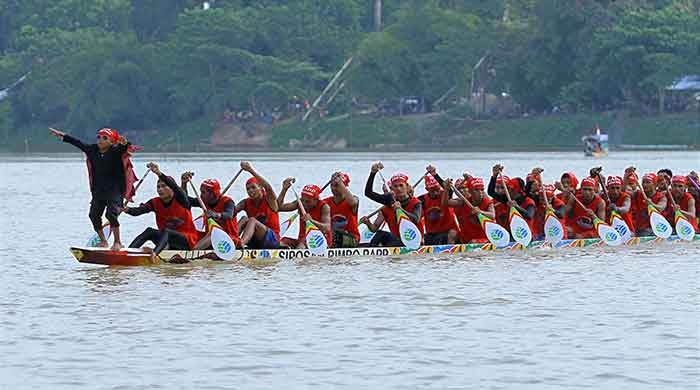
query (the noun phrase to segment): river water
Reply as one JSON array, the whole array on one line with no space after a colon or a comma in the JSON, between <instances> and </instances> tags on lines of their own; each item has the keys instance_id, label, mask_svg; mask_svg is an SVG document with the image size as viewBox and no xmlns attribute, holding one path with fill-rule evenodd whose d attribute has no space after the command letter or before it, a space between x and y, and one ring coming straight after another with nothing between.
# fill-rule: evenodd
<instances>
[{"instance_id":1,"label":"river water","mask_svg":"<svg viewBox=\"0 0 700 390\"><path fill-rule=\"evenodd\" d=\"M204 266L177 265L149 268L111 268L78 264L66 250L70 245L82 245L90 235L86 170L81 155L0 156L0 175L4 200L0 206L0 389L37 388L64 389L267 389L271 388L416 389L558 389L562 388L619 389L697 389L700 382L700 244L679 244L626 248L452 255L448 257L374 258L315 260L253 268L235 264ZM284 176L297 176L299 185L312 181L322 185L329 173L339 168L352 174L351 190L360 194L371 161L384 158L387 173L406 170L414 181L430 161L444 177L467 171L488 177L494 154L393 154L391 158L378 154L234 155L142 155L134 161L140 175L147 160L159 161L164 172L175 175L188 168L196 172L196 180L215 176L225 183L237 169L237 160L248 159L278 187ZM522 175L536 164L545 168L545 180L552 180L566 169L584 176L592 165L603 165L607 173L621 174L625 166L635 163L640 172L665 167L684 172L700 168L699 153L617 153L603 160L585 159L577 153L509 153L500 156L508 175ZM132 217L121 217L126 242L154 221L152 216ZM155 179L150 177L136 198L142 201L155 195ZM242 181L230 192L238 200L243 193ZM363 214L377 206L362 200Z\"/></svg>"}]
</instances>

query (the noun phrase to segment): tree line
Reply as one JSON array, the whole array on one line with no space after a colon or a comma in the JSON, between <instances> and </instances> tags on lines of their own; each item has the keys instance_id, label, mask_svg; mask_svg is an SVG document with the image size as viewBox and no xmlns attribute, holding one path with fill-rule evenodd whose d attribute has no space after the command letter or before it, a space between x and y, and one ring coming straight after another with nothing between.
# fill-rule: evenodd
<instances>
[{"instance_id":1,"label":"tree line","mask_svg":"<svg viewBox=\"0 0 700 390\"><path fill-rule=\"evenodd\" d=\"M349 56L355 59L333 104L345 108L358 101L374 104L404 96L421 96L432 102L445 96L468 97L476 84L494 93L507 92L525 110L547 110L554 106L578 109L626 109L644 113L656 111L665 87L681 75L698 73L700 66L700 4L693 0L383 0L381 31L375 30L372 0L210 0L208 9L196 0L0 0L0 90L29 72L28 77L0 102L0 132L5 140L45 129L46 125L60 126L88 134L104 124L130 130L156 129L164 133L185 123L212 123L226 110L266 111L282 107L293 97L315 98ZM485 71L474 68L483 59Z\"/></svg>"}]
</instances>

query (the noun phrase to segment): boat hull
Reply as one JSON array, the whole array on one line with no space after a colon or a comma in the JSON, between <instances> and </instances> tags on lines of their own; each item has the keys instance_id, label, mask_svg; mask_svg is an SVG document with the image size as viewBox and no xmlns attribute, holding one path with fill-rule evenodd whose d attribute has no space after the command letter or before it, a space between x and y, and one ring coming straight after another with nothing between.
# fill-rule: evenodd
<instances>
[{"instance_id":1,"label":"boat hull","mask_svg":"<svg viewBox=\"0 0 700 390\"><path fill-rule=\"evenodd\" d=\"M331 258L376 257L385 257L432 254L448 254L489 251L509 251L564 248L601 247L607 247L600 239L571 239L562 241L555 246L542 241L534 241L526 248L519 244L513 243L499 248L489 243L480 243L426 246L413 250L403 247L344 248L337 248L329 249L324 257ZM95 264L111 266L150 266L159 265L176 261L213 261L212 250L178 251L164 251L158 256L152 258L150 254L137 249L114 251L108 249L96 248L72 247L70 251L76 260L82 263ZM301 249L289 249L249 250L236 250L236 256L230 262L265 260L299 260L314 257L309 250ZM677 242L681 241L676 235L666 239L662 239L654 237L635 237L627 242L625 246L634 246L646 243L654 243ZM700 242L700 237L696 236L693 242Z\"/></svg>"}]
</instances>

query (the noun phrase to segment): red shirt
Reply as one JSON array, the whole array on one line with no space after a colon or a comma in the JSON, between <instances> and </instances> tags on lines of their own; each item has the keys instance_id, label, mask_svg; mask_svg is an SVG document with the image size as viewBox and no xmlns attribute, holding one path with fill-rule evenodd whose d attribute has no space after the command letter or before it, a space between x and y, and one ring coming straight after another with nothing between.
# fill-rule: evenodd
<instances>
[{"instance_id":1,"label":"red shirt","mask_svg":"<svg viewBox=\"0 0 700 390\"><path fill-rule=\"evenodd\" d=\"M593 238L598 237L597 231L594 226L593 222L593 218L591 218L583 207L576 202L574 206L571 226L576 237L581 238ZM587 202L584 200L582 195L577 195L577 199L587 208L591 210L595 213L600 205L604 206L605 202L600 196L595 195L593 199Z\"/></svg>"},{"instance_id":2,"label":"red shirt","mask_svg":"<svg viewBox=\"0 0 700 390\"><path fill-rule=\"evenodd\" d=\"M639 189L632 197L632 206L631 210L635 228L637 232L651 228L647 206L647 203ZM652 203L658 203L665 195L661 192L656 192L650 199Z\"/></svg>"},{"instance_id":3,"label":"red shirt","mask_svg":"<svg viewBox=\"0 0 700 390\"><path fill-rule=\"evenodd\" d=\"M461 243L467 243L471 241L483 242L488 239L478 219L478 214L471 214L471 208L467 207L466 204L460 207L454 208L454 213L456 216L459 223L459 235ZM487 196L484 196L477 207L483 211L488 211L490 205L493 204L493 200Z\"/></svg>"},{"instance_id":4,"label":"red shirt","mask_svg":"<svg viewBox=\"0 0 700 390\"><path fill-rule=\"evenodd\" d=\"M254 200L246 197L243 210L245 211L249 218L254 218L272 230L278 238L279 236L280 228L278 212L273 211L269 206L265 198L260 199L260 204L256 207Z\"/></svg>"},{"instance_id":5,"label":"red shirt","mask_svg":"<svg viewBox=\"0 0 700 390\"><path fill-rule=\"evenodd\" d=\"M232 218L226 220L222 219L214 219L230 237L238 247L240 243L239 230L237 222L235 210ZM215 206L208 205L210 210L220 213L224 211L227 202L234 202L230 197L224 195L220 197Z\"/></svg>"},{"instance_id":6,"label":"red shirt","mask_svg":"<svg viewBox=\"0 0 700 390\"><path fill-rule=\"evenodd\" d=\"M495 208L496 220L498 224L510 231L509 217L510 207L508 204L497 202L495 202ZM518 205L525 210L531 206L535 206L535 201L528 197L524 197ZM532 232L533 230L533 219L528 219L524 217L523 218L529 226Z\"/></svg>"},{"instance_id":7,"label":"red shirt","mask_svg":"<svg viewBox=\"0 0 700 390\"><path fill-rule=\"evenodd\" d=\"M421 196L423 202L422 215L424 220L426 233L446 233L450 230L458 231L457 225L454 212L450 207L442 205L442 195L440 195L435 199L430 198L429 194L425 194Z\"/></svg>"},{"instance_id":8,"label":"red shirt","mask_svg":"<svg viewBox=\"0 0 700 390\"><path fill-rule=\"evenodd\" d=\"M381 209L381 212L389 228L391 233L395 235L396 237L400 237L399 229L396 217L396 212L392 207L386 206ZM411 197L406 206L402 208L409 213L413 213L416 207L421 203L419 199L415 197ZM420 231L423 233L424 229L422 221L418 221L416 225Z\"/></svg>"},{"instance_id":9,"label":"red shirt","mask_svg":"<svg viewBox=\"0 0 700 390\"><path fill-rule=\"evenodd\" d=\"M694 198L691 193L685 192L682 197L680 201L677 202L681 210L687 212L689 208L689 200ZM698 224L698 217L694 218L687 218L694 228L696 232L700 232ZM695 204L696 210L696 214L697 216L698 205L697 203ZM675 223L675 219L673 222ZM675 210L674 215L675 217Z\"/></svg>"},{"instance_id":10,"label":"red shirt","mask_svg":"<svg viewBox=\"0 0 700 390\"><path fill-rule=\"evenodd\" d=\"M358 218L357 214L355 214L345 198L337 205L334 201L334 197L331 196L323 200L323 201L330 206L331 212L331 218L332 230L345 231L351 234L359 243L360 237L358 226Z\"/></svg>"},{"instance_id":11,"label":"red shirt","mask_svg":"<svg viewBox=\"0 0 700 390\"><path fill-rule=\"evenodd\" d=\"M533 237L536 237L544 235L544 228L546 212L546 205L544 199L540 199L536 206L532 224L533 230L532 228ZM551 201L551 205L554 210L556 210L565 205L565 204L561 199L557 197L553 197Z\"/></svg>"},{"instance_id":12,"label":"red shirt","mask_svg":"<svg viewBox=\"0 0 700 390\"><path fill-rule=\"evenodd\" d=\"M180 205L177 201L173 200L169 205L165 205L160 198L156 197L148 201L150 204L155 214L157 226L159 230L170 229L177 231L185 236L191 249L195 246L199 238L199 234L194 225L191 210Z\"/></svg>"}]
</instances>

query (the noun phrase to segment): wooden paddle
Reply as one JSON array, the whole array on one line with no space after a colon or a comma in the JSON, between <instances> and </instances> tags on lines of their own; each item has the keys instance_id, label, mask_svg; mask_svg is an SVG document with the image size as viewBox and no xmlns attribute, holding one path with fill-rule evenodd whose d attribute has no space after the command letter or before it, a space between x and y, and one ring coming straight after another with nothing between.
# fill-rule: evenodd
<instances>
[{"instance_id":1,"label":"wooden paddle","mask_svg":"<svg viewBox=\"0 0 700 390\"><path fill-rule=\"evenodd\" d=\"M563 238L564 234L564 228L559 219L554 212L550 203L549 202L546 192L545 187L541 184L541 190L545 203L545 209L546 207L544 226L545 240L555 247Z\"/></svg>"},{"instance_id":2,"label":"wooden paddle","mask_svg":"<svg viewBox=\"0 0 700 390\"><path fill-rule=\"evenodd\" d=\"M510 242L510 235L507 229L501 226L492 219L483 214L480 209L474 207L468 199L451 183L451 188L464 203L470 208L478 210L477 216L481 226L485 233L488 240L497 247L506 247Z\"/></svg>"},{"instance_id":3,"label":"wooden paddle","mask_svg":"<svg viewBox=\"0 0 700 390\"><path fill-rule=\"evenodd\" d=\"M532 233L530 227L516 208L511 205L509 213L509 225L511 234L515 241L526 247L529 245L532 240ZM506 197L509 203L512 202L507 183L503 179L502 174L499 174L501 181L503 181L505 190Z\"/></svg>"},{"instance_id":4,"label":"wooden paddle","mask_svg":"<svg viewBox=\"0 0 700 390\"><path fill-rule=\"evenodd\" d=\"M321 256L325 255L328 248L328 243L325 236L315 224L310 219L306 218L305 229L305 240L307 247L312 254L317 256ZM295 188L292 186L291 188L296 198L300 216L308 216L305 209Z\"/></svg>"},{"instance_id":5,"label":"wooden paddle","mask_svg":"<svg viewBox=\"0 0 700 390\"><path fill-rule=\"evenodd\" d=\"M656 207L651 201L646 194L642 185L639 181L635 174L635 179L641 193L647 204L647 208L649 216L650 222L651 227L653 232L656 236L661 238L666 239L670 237L672 233L672 228L670 224L663 215L660 214Z\"/></svg>"},{"instance_id":6,"label":"wooden paddle","mask_svg":"<svg viewBox=\"0 0 700 390\"><path fill-rule=\"evenodd\" d=\"M612 246L616 246L622 244L623 242L622 238L618 231L603 221L596 215L594 214L593 218L593 222L600 239L608 245ZM587 208L573 193L573 198L578 205L583 209L587 209Z\"/></svg>"},{"instance_id":7,"label":"wooden paddle","mask_svg":"<svg viewBox=\"0 0 700 390\"><path fill-rule=\"evenodd\" d=\"M92 237L88 241L86 245L88 247L95 247L99 244L100 240L98 233L94 233ZM112 233L111 226L108 221L102 225L103 234L108 238L110 237ZM150 172L152 172L148 168L134 188L134 195ZM126 199L123 205L125 207L130 203ZM121 209L118 213L121 214Z\"/></svg>"},{"instance_id":8,"label":"wooden paddle","mask_svg":"<svg viewBox=\"0 0 700 390\"><path fill-rule=\"evenodd\" d=\"M621 237L624 242L629 241L632 237L632 232L630 228L621 216L617 211L611 209L610 212L611 222L611 226L617 230ZM607 191L604 178L599 171L597 176L608 205L612 205L613 203Z\"/></svg>"},{"instance_id":9,"label":"wooden paddle","mask_svg":"<svg viewBox=\"0 0 700 390\"><path fill-rule=\"evenodd\" d=\"M689 241L693 241L695 235L695 231L694 227L682 213L680 210L675 210L675 207L678 205L674 198L670 186L667 190L670 198L674 207L674 219L676 231L679 237L684 240Z\"/></svg>"},{"instance_id":10,"label":"wooden paddle","mask_svg":"<svg viewBox=\"0 0 700 390\"><path fill-rule=\"evenodd\" d=\"M231 260L235 257L236 247L234 242L228 234L211 218L209 218L208 223L211 235L210 236L212 247L216 255L222 260ZM202 210L203 209L206 215L207 209L191 180L189 182L190 186L194 193Z\"/></svg>"}]
</instances>

